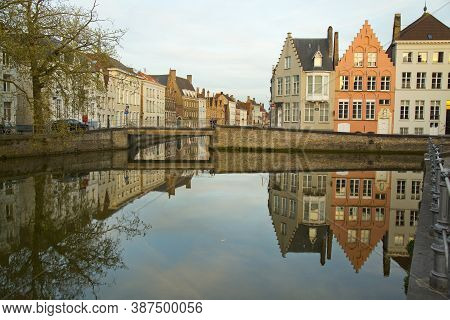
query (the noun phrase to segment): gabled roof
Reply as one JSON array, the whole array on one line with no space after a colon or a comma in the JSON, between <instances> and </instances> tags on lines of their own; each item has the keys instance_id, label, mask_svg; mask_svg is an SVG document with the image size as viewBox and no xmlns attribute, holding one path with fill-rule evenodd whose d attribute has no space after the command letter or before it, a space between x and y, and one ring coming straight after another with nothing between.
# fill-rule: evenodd
<instances>
[{"instance_id":1,"label":"gabled roof","mask_svg":"<svg viewBox=\"0 0 450 320\"><path fill-rule=\"evenodd\" d=\"M185 89L186 90L194 92L196 96L196 91L192 84L186 79L184 78L176 77L176 81L177 85L180 90L181 94L185 96L190 96L186 94L185 93ZM160 83L166 86L167 86L168 79L169 75L152 75L153 79L154 78Z\"/></svg>"},{"instance_id":2,"label":"gabled roof","mask_svg":"<svg viewBox=\"0 0 450 320\"><path fill-rule=\"evenodd\" d=\"M149 75L142 72L138 72L138 75L145 79L146 80L152 83L161 85L161 83L160 83L153 77Z\"/></svg>"},{"instance_id":3,"label":"gabled roof","mask_svg":"<svg viewBox=\"0 0 450 320\"><path fill-rule=\"evenodd\" d=\"M399 37L395 40L450 40L450 32L449 27L440 21L428 12L424 12L422 16L401 31Z\"/></svg>"},{"instance_id":4,"label":"gabled roof","mask_svg":"<svg viewBox=\"0 0 450 320\"><path fill-rule=\"evenodd\" d=\"M308 71L320 70L329 71L333 71L333 62L332 55L330 58L329 51L333 49L329 47L328 38L295 38L292 39L301 63L303 70ZM322 67L314 67L314 55L319 51L322 55Z\"/></svg>"}]
</instances>

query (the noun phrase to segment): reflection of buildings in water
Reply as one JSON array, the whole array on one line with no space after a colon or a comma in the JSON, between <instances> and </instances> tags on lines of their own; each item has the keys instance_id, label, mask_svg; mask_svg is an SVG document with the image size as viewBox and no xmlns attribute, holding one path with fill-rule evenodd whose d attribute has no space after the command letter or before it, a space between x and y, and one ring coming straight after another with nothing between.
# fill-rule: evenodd
<instances>
[{"instance_id":1,"label":"reflection of buildings in water","mask_svg":"<svg viewBox=\"0 0 450 320\"><path fill-rule=\"evenodd\" d=\"M328 259L331 259L331 246L332 234L329 228L330 202L330 176L326 173L286 173L270 174L269 183L269 210L275 230L281 252L284 258L288 252L313 252L320 253L321 257L320 261L322 265L325 263L325 253L327 252Z\"/></svg>"},{"instance_id":2,"label":"reflection of buildings in water","mask_svg":"<svg viewBox=\"0 0 450 320\"><path fill-rule=\"evenodd\" d=\"M382 171L370 172L337 172L332 175L332 220L331 227L339 243L343 249L354 268L357 273L363 265L378 242L381 240L388 230L389 225L390 183L390 176L389 172Z\"/></svg>"},{"instance_id":3,"label":"reflection of buildings in water","mask_svg":"<svg viewBox=\"0 0 450 320\"><path fill-rule=\"evenodd\" d=\"M392 182L389 227L389 231L387 237L387 245L384 246L385 253L389 259L391 257L404 269L409 270L410 260L409 254L407 248L408 244L414 237L418 220L419 204L422 197L423 172L403 172L397 171L392 173L391 178Z\"/></svg>"},{"instance_id":4,"label":"reflection of buildings in water","mask_svg":"<svg viewBox=\"0 0 450 320\"><path fill-rule=\"evenodd\" d=\"M196 173L196 171L190 170L184 172L174 171L172 172L168 171L165 175L165 179L164 183L154 190L163 193L167 192L169 197L175 196L175 190L183 186L186 186L186 189L191 189L191 182L192 178Z\"/></svg>"}]
</instances>

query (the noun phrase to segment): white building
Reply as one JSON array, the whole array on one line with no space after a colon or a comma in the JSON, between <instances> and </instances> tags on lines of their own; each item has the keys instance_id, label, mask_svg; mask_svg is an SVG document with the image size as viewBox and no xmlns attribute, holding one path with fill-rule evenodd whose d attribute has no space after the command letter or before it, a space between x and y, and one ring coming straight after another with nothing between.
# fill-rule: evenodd
<instances>
[{"instance_id":1,"label":"white building","mask_svg":"<svg viewBox=\"0 0 450 320\"><path fill-rule=\"evenodd\" d=\"M1 54L0 59L0 77L1 81L0 96L0 125L5 123L14 126L16 125L16 114L18 101L17 96L17 90L14 85L10 82L16 80L16 71L13 67L12 63L6 53L0 51Z\"/></svg>"},{"instance_id":2,"label":"white building","mask_svg":"<svg viewBox=\"0 0 450 320\"><path fill-rule=\"evenodd\" d=\"M157 127L161 127L165 126L165 86L161 84L152 77L141 72L138 74L141 78L141 116L140 125L143 126Z\"/></svg>"},{"instance_id":3,"label":"white building","mask_svg":"<svg viewBox=\"0 0 450 320\"><path fill-rule=\"evenodd\" d=\"M199 108L198 113L198 118L199 122L198 126L199 128L206 127L210 124L207 121L206 110L206 106L207 102L205 94L205 90L204 88L200 94L198 87L197 89L197 93L198 105Z\"/></svg>"},{"instance_id":4,"label":"white building","mask_svg":"<svg viewBox=\"0 0 450 320\"><path fill-rule=\"evenodd\" d=\"M447 114L446 105L450 100L450 31L448 27L433 16L425 11L421 17L402 30L400 14L396 14L394 19L393 40L388 52L396 67L395 101L394 124L394 133L407 134L417 134L442 135L446 133L446 122Z\"/></svg>"},{"instance_id":5,"label":"white building","mask_svg":"<svg viewBox=\"0 0 450 320\"><path fill-rule=\"evenodd\" d=\"M229 125L236 125L236 100L235 100L232 95L228 100L228 108L226 111L228 112L227 119L229 119Z\"/></svg>"}]
</instances>

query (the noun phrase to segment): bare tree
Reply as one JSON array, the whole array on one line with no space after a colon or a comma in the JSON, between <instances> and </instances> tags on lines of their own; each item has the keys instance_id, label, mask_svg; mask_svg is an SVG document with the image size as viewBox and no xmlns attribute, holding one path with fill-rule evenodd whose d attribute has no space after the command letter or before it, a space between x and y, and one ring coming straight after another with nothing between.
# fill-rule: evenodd
<instances>
[{"instance_id":1,"label":"bare tree","mask_svg":"<svg viewBox=\"0 0 450 320\"><path fill-rule=\"evenodd\" d=\"M0 7L0 46L2 51L8 55L21 76L21 80L11 79L16 88L24 94L32 109L35 128L43 128L50 116L50 98L56 91L73 110L82 110L86 105L88 97L87 89L104 89L101 85L103 79L94 67L115 54L115 49L125 31L115 29L108 25L108 21L100 19L96 11L97 5L95 0L90 9L86 9L72 5L68 1L60 0L2 0Z\"/></svg>"}]
</instances>

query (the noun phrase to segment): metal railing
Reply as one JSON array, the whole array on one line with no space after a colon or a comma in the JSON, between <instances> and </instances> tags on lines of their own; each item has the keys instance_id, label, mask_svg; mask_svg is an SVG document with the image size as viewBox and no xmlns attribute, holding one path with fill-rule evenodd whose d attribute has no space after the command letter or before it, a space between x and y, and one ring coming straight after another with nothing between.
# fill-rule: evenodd
<instances>
[{"instance_id":1,"label":"metal railing","mask_svg":"<svg viewBox=\"0 0 450 320\"><path fill-rule=\"evenodd\" d=\"M431 191L432 199L430 209L432 214L433 222L432 228L434 239L431 247L434 256L433 263L433 268L430 274L430 285L435 289L443 291L448 291L448 278L449 246L450 238L448 237L449 233L449 213L450 207L449 203L450 197L450 171L444 167L444 160L441 156L441 151L439 147L433 143L430 137L428 147L428 158L430 165Z\"/></svg>"}]
</instances>

